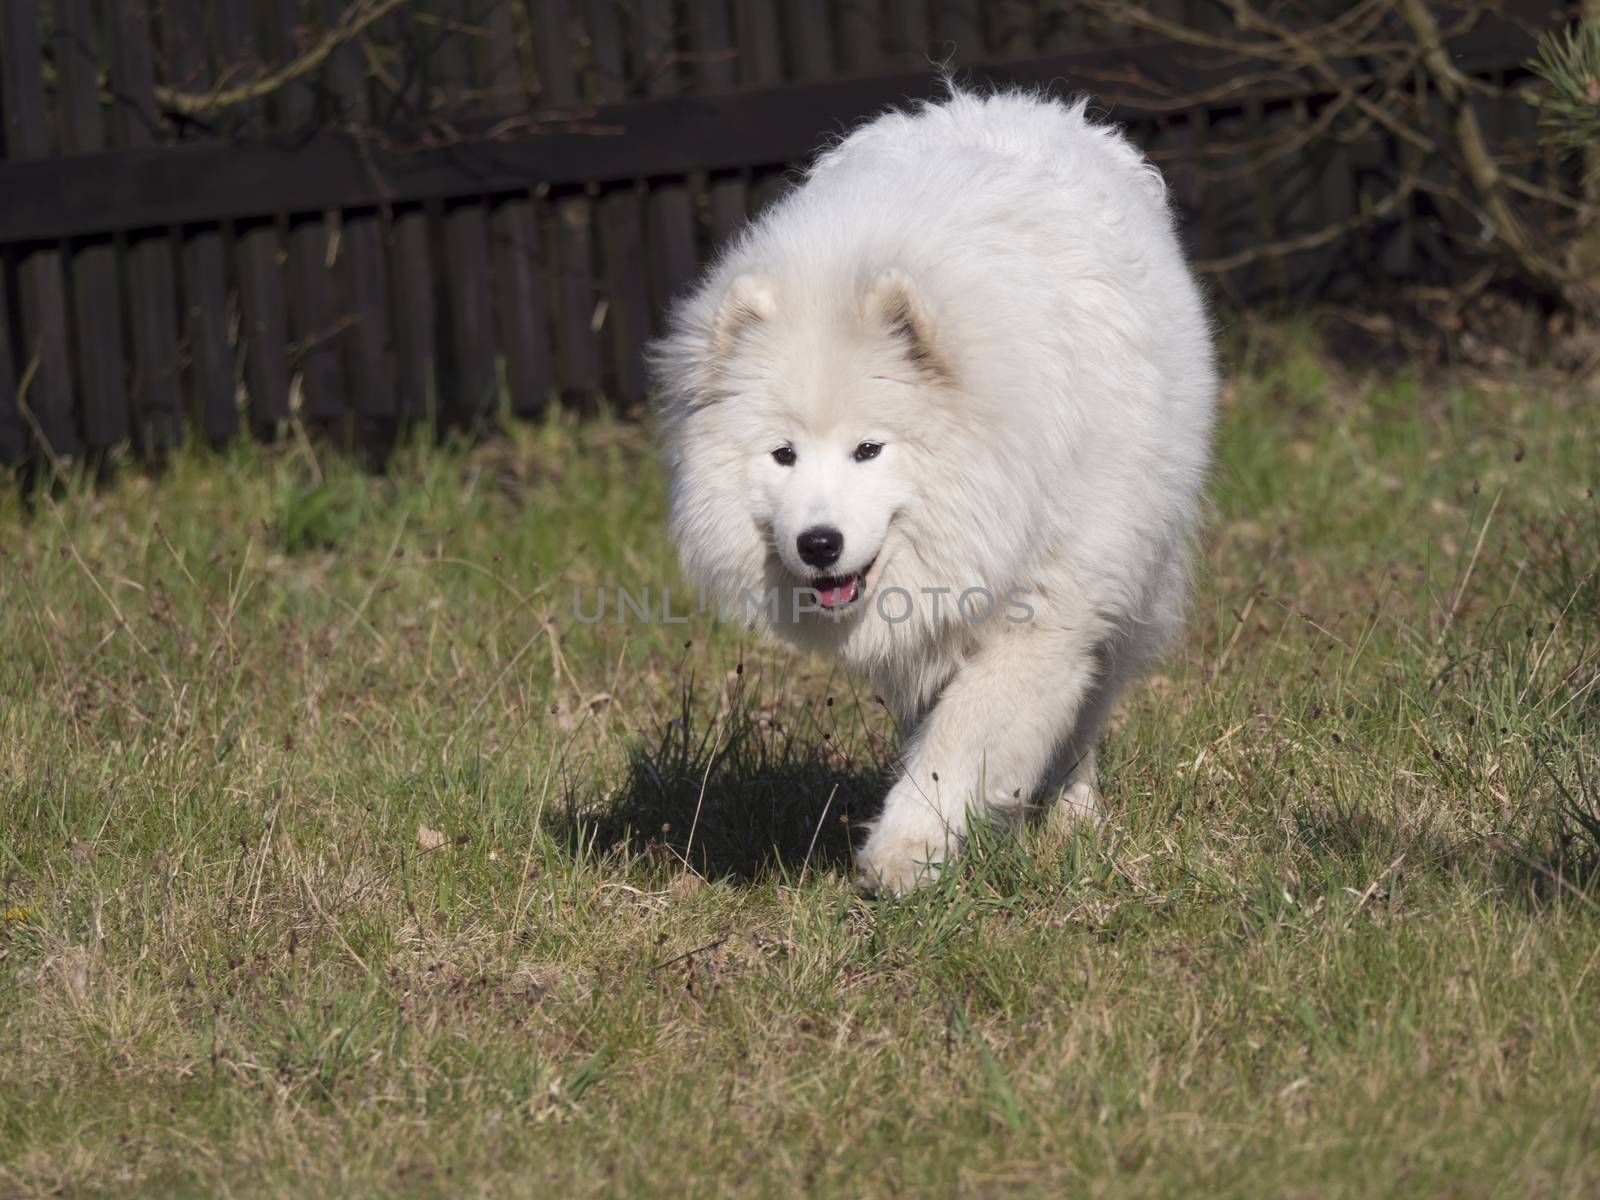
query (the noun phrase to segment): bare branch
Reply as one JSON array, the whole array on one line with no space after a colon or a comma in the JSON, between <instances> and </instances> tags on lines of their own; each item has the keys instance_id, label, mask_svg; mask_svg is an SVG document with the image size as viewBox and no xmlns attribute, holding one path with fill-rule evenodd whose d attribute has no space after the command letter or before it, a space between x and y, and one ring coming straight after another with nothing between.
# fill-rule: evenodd
<instances>
[{"instance_id":1,"label":"bare branch","mask_svg":"<svg viewBox=\"0 0 1600 1200\"><path fill-rule=\"evenodd\" d=\"M155 98L167 111L189 117L202 116L261 100L291 83L319 69L334 51L360 34L377 21L401 5L402 0L359 0L343 13L335 26L304 54L256 80L231 87L220 86L204 93L182 92L166 86L156 86Z\"/></svg>"},{"instance_id":2,"label":"bare branch","mask_svg":"<svg viewBox=\"0 0 1600 1200\"><path fill-rule=\"evenodd\" d=\"M1327 245L1354 231L1366 227L1395 214L1403 203L1417 190L1416 181L1409 181L1368 209L1305 234L1269 243L1254 245L1227 256L1196 260L1195 267L1205 273L1216 274L1230 271L1265 260L1278 259Z\"/></svg>"}]
</instances>

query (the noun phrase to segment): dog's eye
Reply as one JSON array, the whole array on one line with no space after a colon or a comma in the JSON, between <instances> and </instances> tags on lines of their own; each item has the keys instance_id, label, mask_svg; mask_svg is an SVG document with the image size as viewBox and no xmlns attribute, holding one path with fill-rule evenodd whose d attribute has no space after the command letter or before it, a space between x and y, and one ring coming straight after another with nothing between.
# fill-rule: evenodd
<instances>
[{"instance_id":1,"label":"dog's eye","mask_svg":"<svg viewBox=\"0 0 1600 1200\"><path fill-rule=\"evenodd\" d=\"M870 441L866 441L859 444L853 452L853 457L856 462L864 462L876 458L883 448L882 444Z\"/></svg>"},{"instance_id":2,"label":"dog's eye","mask_svg":"<svg viewBox=\"0 0 1600 1200\"><path fill-rule=\"evenodd\" d=\"M792 466L796 461L797 455L792 447L785 445L772 451L772 457L780 466Z\"/></svg>"}]
</instances>

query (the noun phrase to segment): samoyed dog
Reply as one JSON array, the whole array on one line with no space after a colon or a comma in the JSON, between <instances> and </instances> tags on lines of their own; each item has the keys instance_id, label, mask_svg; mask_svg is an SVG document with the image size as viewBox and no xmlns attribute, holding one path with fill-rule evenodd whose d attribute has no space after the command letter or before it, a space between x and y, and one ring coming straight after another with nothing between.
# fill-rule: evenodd
<instances>
[{"instance_id":1,"label":"samoyed dog","mask_svg":"<svg viewBox=\"0 0 1600 1200\"><path fill-rule=\"evenodd\" d=\"M749 225L676 308L652 355L670 484L671 528L687 573L728 612L799 647L837 657L887 701L904 738L896 777L857 857L859 887L896 894L935 874L975 823L1042 809L1070 822L1100 817L1095 750L1116 696L1161 656L1183 619L1192 536L1207 465L1218 382L1205 303L1181 251L1159 172L1116 130L1071 104L1017 91L983 95L952 90L944 100L875 118L823 152L798 187Z\"/></svg>"}]
</instances>

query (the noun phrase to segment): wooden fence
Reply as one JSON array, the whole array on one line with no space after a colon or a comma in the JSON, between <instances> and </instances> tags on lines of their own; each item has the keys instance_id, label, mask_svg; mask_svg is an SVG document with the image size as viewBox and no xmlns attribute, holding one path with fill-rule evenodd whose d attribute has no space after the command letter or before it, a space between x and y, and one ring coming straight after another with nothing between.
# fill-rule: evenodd
<instances>
[{"instance_id":1,"label":"wooden fence","mask_svg":"<svg viewBox=\"0 0 1600 1200\"><path fill-rule=\"evenodd\" d=\"M1165 164L1194 250L1238 296L1323 289L1348 243L1283 262L1229 266L1230 252L1359 210L1365 168L1393 148L1333 146L1252 169L1269 129L1307 120L1320 101L1299 82L1248 71L1235 59L1153 41L1068 3L947 0L0 0L0 459L96 457L125 444L157 456L192 430L218 444L249 430L270 438L293 419L382 439L425 413L467 425L500 408L531 416L552 400L637 406L646 391L640 355L667 302L738 225L782 188L785 174L826 136L895 101L932 92L934 59L985 79L1090 91ZM1453 43L1457 63L1482 76L1516 69L1529 45L1514 26L1491 19ZM1391 244L1358 252L1404 259L1409 231L1401 221ZM1202 6L1172 0L1154 7L1181 13Z\"/></svg>"}]
</instances>

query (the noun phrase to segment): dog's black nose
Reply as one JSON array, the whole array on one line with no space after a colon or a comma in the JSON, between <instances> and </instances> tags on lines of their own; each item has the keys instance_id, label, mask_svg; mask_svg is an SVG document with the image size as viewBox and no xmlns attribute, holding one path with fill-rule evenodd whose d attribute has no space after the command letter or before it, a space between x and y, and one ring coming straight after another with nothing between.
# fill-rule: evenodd
<instances>
[{"instance_id":1,"label":"dog's black nose","mask_svg":"<svg viewBox=\"0 0 1600 1200\"><path fill-rule=\"evenodd\" d=\"M835 528L819 526L804 530L797 538L797 549L801 560L812 567L825 568L835 563L841 555L844 541L842 533Z\"/></svg>"}]
</instances>

